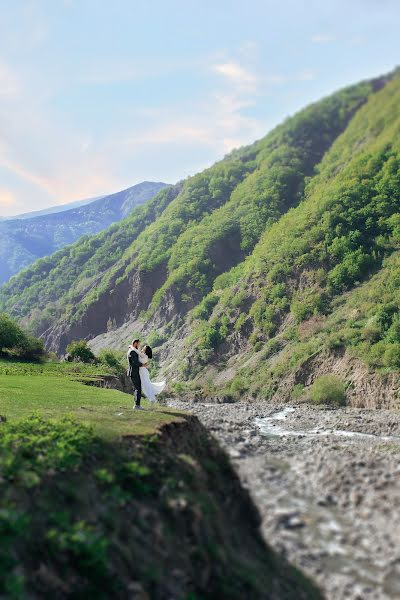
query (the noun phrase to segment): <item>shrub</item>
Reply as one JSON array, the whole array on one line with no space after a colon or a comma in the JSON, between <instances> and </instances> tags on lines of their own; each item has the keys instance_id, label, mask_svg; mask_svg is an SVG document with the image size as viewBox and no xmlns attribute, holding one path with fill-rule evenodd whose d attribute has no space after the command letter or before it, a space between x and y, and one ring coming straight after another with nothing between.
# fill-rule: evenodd
<instances>
[{"instance_id":1,"label":"shrub","mask_svg":"<svg viewBox=\"0 0 400 600\"><path fill-rule=\"evenodd\" d=\"M45 355L45 350L43 341L32 336L27 335L21 347L17 348L17 353L19 357L23 359L37 361L41 359Z\"/></svg>"},{"instance_id":2,"label":"shrub","mask_svg":"<svg viewBox=\"0 0 400 600\"><path fill-rule=\"evenodd\" d=\"M100 363L117 371L120 372L124 371L124 367L121 362L120 358L118 355L118 353L110 349L102 349L98 355L98 359Z\"/></svg>"},{"instance_id":3,"label":"shrub","mask_svg":"<svg viewBox=\"0 0 400 600\"><path fill-rule=\"evenodd\" d=\"M43 341L25 333L14 321L4 314L0 314L0 352L4 352L23 359L36 361L42 359L45 353L45 350Z\"/></svg>"},{"instance_id":4,"label":"shrub","mask_svg":"<svg viewBox=\"0 0 400 600\"><path fill-rule=\"evenodd\" d=\"M315 380L310 390L310 397L313 402L317 404L326 404L345 405L346 401L345 387L342 381L337 377L333 375L324 375Z\"/></svg>"},{"instance_id":5,"label":"shrub","mask_svg":"<svg viewBox=\"0 0 400 600\"><path fill-rule=\"evenodd\" d=\"M326 300L323 294L312 288L304 291L302 293L298 292L295 296L290 306L290 309L297 322L299 323L309 318L313 315L324 313Z\"/></svg>"},{"instance_id":6,"label":"shrub","mask_svg":"<svg viewBox=\"0 0 400 600\"><path fill-rule=\"evenodd\" d=\"M244 393L248 388L246 384L242 378L240 377L236 377L231 383L230 387L230 391L231 393L234 397L238 397Z\"/></svg>"},{"instance_id":7,"label":"shrub","mask_svg":"<svg viewBox=\"0 0 400 600\"><path fill-rule=\"evenodd\" d=\"M67 347L67 353L75 360L79 360L86 363L93 362L97 359L96 358L92 351L85 340L80 340L78 341L74 341L70 343Z\"/></svg>"},{"instance_id":8,"label":"shrub","mask_svg":"<svg viewBox=\"0 0 400 600\"><path fill-rule=\"evenodd\" d=\"M302 396L304 391L304 384L300 383L294 385L291 391L291 398L296 400Z\"/></svg>"},{"instance_id":9,"label":"shrub","mask_svg":"<svg viewBox=\"0 0 400 600\"><path fill-rule=\"evenodd\" d=\"M385 366L390 367L400 367L400 343L394 343L392 344L388 344L385 351L383 358L383 362Z\"/></svg>"},{"instance_id":10,"label":"shrub","mask_svg":"<svg viewBox=\"0 0 400 600\"><path fill-rule=\"evenodd\" d=\"M365 346L361 346L361 350L364 350L365 359L368 365L373 367L382 366L384 354L386 349L386 345L384 341L380 341L376 343L371 345L366 344Z\"/></svg>"},{"instance_id":11,"label":"shrub","mask_svg":"<svg viewBox=\"0 0 400 600\"><path fill-rule=\"evenodd\" d=\"M11 319L5 314L0 314L0 350L6 349L10 349L14 347L18 346L23 343L25 339L25 335L21 328Z\"/></svg>"},{"instance_id":12,"label":"shrub","mask_svg":"<svg viewBox=\"0 0 400 600\"><path fill-rule=\"evenodd\" d=\"M171 386L175 393L179 395L180 394L184 393L186 388L185 389L185 385L181 382L176 382L171 385Z\"/></svg>"},{"instance_id":13,"label":"shrub","mask_svg":"<svg viewBox=\"0 0 400 600\"><path fill-rule=\"evenodd\" d=\"M168 338L166 334L159 331L152 331L148 337L148 344L153 347L157 347L162 345Z\"/></svg>"},{"instance_id":14,"label":"shrub","mask_svg":"<svg viewBox=\"0 0 400 600\"><path fill-rule=\"evenodd\" d=\"M388 342L399 343L400 343L400 315L396 313L393 317L391 325L388 330L386 335L386 339Z\"/></svg>"}]
</instances>

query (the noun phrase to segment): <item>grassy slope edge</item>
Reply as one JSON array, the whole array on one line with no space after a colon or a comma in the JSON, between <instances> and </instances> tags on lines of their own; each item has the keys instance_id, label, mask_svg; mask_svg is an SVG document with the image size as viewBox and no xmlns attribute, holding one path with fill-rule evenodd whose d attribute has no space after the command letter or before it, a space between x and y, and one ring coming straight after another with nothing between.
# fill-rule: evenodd
<instances>
[{"instance_id":1,"label":"grassy slope edge","mask_svg":"<svg viewBox=\"0 0 400 600\"><path fill-rule=\"evenodd\" d=\"M127 598L138 597L160 599L168 597L190 600L204 598L315 598L321 595L303 576L265 546L258 531L259 518L247 494L241 487L224 454L194 417L162 408L153 412L132 413L130 396L118 392L85 386L62 373L49 375L35 365L36 375L17 374L21 363L8 366L0 364L0 394L2 419L0 426L0 596L10 598Z\"/></svg>"}]
</instances>

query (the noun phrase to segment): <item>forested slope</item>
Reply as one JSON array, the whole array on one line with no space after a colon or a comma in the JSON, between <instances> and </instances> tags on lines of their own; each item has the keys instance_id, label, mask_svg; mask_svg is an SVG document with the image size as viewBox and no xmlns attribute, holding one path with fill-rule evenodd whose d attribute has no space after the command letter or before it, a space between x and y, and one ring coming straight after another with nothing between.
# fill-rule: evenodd
<instances>
[{"instance_id":1,"label":"forested slope","mask_svg":"<svg viewBox=\"0 0 400 600\"><path fill-rule=\"evenodd\" d=\"M182 381L212 381L221 388L271 397L277 388L276 380L289 365L299 365L317 352L341 347L344 352L351 350L371 368L395 371L399 368L398 297L395 291L383 307L375 300L353 328L354 318L346 314L339 326L340 299L354 293L386 264L387 282L397 281L398 261L386 262L400 245L400 81L398 71L389 76L352 86L304 109L252 145L233 152L214 166L174 187L164 190L144 207L135 210L129 218L97 236L88 238L32 266L0 290L0 307L28 324L34 333L42 335L48 347L62 352L69 340L86 337L97 347L107 345L121 348L133 332L149 335L168 374ZM251 375L246 390L241 382L243 368ZM359 332L359 337L338 332L349 328ZM379 355L381 360L372 364L370 357ZM337 329L338 340L331 341Z\"/></svg>"},{"instance_id":2,"label":"forested slope","mask_svg":"<svg viewBox=\"0 0 400 600\"><path fill-rule=\"evenodd\" d=\"M137 318L144 311L162 314L161 322L173 321L173 326L211 290L215 278L243 260L253 249L261 234L302 198L305 182L334 140L345 128L352 116L373 91L386 83L383 78L372 82L362 83L343 90L307 108L275 129L263 139L249 147L236 151L209 169L185 181L180 188L161 192L148 207L134 211L131 217L97 237L84 240L34 265L1 289L0 302L5 310L22 319L38 334L42 334L52 348L62 351L69 339L77 336L92 337Z\"/></svg>"},{"instance_id":3,"label":"forested slope","mask_svg":"<svg viewBox=\"0 0 400 600\"><path fill-rule=\"evenodd\" d=\"M213 358L213 362L235 353L239 344L248 339L254 351L263 350L266 359L289 341L300 340L309 323L310 331L316 327L315 321L330 323L333 330L334 317L328 319L328 315L338 313L337 302L341 296L381 269L384 258L396 251L400 243L400 110L400 81L396 79L371 98L358 112L345 132L337 140L318 166L317 173L307 184L302 202L283 216L261 239L251 256L235 269L216 280L213 291L192 314L193 332L190 337L187 371L192 376ZM386 276L377 279L392 289L387 300L381 289L363 317L346 314L344 330L350 329L340 342L340 329L336 333L338 344L357 346L359 356L376 365L396 369L400 366L399 305L398 283L399 263L394 258L385 268ZM297 345L298 358L305 358L319 346L312 345L307 350ZM257 386L261 387L263 378L259 373ZM371 289L376 290L376 284L371 283Z\"/></svg>"}]
</instances>

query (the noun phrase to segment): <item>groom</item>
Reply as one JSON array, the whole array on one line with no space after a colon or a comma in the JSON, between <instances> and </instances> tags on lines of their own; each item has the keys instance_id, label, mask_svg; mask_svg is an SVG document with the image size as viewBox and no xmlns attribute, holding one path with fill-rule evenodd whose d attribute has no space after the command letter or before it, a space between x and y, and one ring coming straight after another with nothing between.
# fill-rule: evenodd
<instances>
[{"instance_id":1,"label":"groom","mask_svg":"<svg viewBox=\"0 0 400 600\"><path fill-rule=\"evenodd\" d=\"M141 365L138 353L135 349L139 351L140 345L140 339L134 339L128 351L127 357L129 365L128 372L128 376L130 376L132 383L136 400L135 401L135 409L140 411L141 407L140 404L142 392L141 385L141 381L140 376L139 369Z\"/></svg>"}]
</instances>

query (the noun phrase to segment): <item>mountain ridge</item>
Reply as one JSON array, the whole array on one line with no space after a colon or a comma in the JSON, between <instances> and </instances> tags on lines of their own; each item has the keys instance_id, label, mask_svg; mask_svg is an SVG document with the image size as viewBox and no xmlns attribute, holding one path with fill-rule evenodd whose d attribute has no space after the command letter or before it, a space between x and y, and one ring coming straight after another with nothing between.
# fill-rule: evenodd
<instances>
[{"instance_id":1,"label":"mountain ridge","mask_svg":"<svg viewBox=\"0 0 400 600\"><path fill-rule=\"evenodd\" d=\"M75 241L81 236L96 233L126 216L136 206L145 202L167 185L159 182L143 182L124 190L88 201L83 201L66 210L55 210L30 217L16 217L0 221L0 283L5 281L38 258L51 254L62 247Z\"/></svg>"},{"instance_id":2,"label":"mountain ridge","mask_svg":"<svg viewBox=\"0 0 400 600\"><path fill-rule=\"evenodd\" d=\"M400 83L398 71L380 78L350 86L304 109L253 144L235 151L208 169L157 195L145 210L135 209L128 219L97 238L69 247L64 253L39 263L0 289L0 306L44 338L48 347L61 353L70 340L85 337L95 349L106 345L121 348L133 333L148 337L157 349L163 371L170 379L200 384L212 380L228 393L241 393L273 397L273 384L283 373L271 373L277 352L288 346L287 369L299 364L299 352L305 365L312 350L301 338L304 329L336 312L336 298L367 280L382 268L383 260L397 249L399 179L398 174L400 117L399 113ZM376 334L388 359L372 368L395 370L400 366L400 342L394 332L389 339L386 332L396 328L392 313ZM68 257L72 277L65 293L60 282L63 262ZM357 352L363 337L342 342L341 350ZM249 385L243 386L242 364L250 356ZM119 250L104 260L105 246ZM361 361L375 349L369 349L358 353ZM262 371L251 369L253 363ZM260 351L264 361L260 368Z\"/></svg>"},{"instance_id":3,"label":"mountain ridge","mask_svg":"<svg viewBox=\"0 0 400 600\"><path fill-rule=\"evenodd\" d=\"M70 202L58 205L53 205L47 208L18 214L10 216L0 216L0 222L9 221L19 220L23 220L56 213L62 212L88 204L104 197L103 195L99 195L91 198L80 200Z\"/></svg>"}]
</instances>

